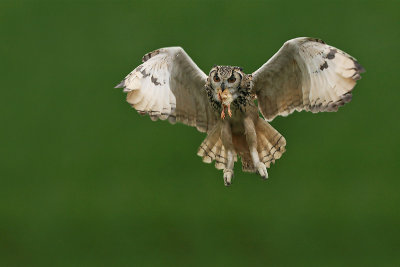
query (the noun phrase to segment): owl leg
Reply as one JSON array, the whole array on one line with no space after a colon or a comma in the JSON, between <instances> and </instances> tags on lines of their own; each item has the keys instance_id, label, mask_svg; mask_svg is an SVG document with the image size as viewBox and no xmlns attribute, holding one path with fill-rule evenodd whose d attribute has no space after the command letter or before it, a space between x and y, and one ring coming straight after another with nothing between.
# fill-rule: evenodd
<instances>
[{"instance_id":1,"label":"owl leg","mask_svg":"<svg viewBox=\"0 0 400 267\"><path fill-rule=\"evenodd\" d=\"M250 153L253 163L254 166L259 174L263 179L267 179L268 178L268 174L267 169L264 163L260 162L259 155L257 149L257 138L255 126L253 121L250 117L246 117L244 120L244 124L246 140L248 144Z\"/></svg>"},{"instance_id":2,"label":"owl leg","mask_svg":"<svg viewBox=\"0 0 400 267\"><path fill-rule=\"evenodd\" d=\"M234 158L234 149L232 141L232 136L231 127L229 123L224 123L221 134L221 139L224 147L226 151L227 159L227 163L225 168L223 171L224 184L227 186L231 185L233 176Z\"/></svg>"}]
</instances>

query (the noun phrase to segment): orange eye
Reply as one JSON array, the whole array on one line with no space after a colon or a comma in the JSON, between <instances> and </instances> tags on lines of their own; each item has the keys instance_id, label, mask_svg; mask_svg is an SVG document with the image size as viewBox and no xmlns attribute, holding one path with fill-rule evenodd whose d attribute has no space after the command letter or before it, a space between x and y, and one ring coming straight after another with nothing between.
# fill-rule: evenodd
<instances>
[{"instance_id":1,"label":"orange eye","mask_svg":"<svg viewBox=\"0 0 400 267\"><path fill-rule=\"evenodd\" d=\"M216 74L213 79L214 79L215 82L219 82L220 80L220 79Z\"/></svg>"},{"instance_id":2,"label":"orange eye","mask_svg":"<svg viewBox=\"0 0 400 267\"><path fill-rule=\"evenodd\" d=\"M232 83L236 81L236 78L233 76L231 76L228 80L229 83Z\"/></svg>"}]
</instances>

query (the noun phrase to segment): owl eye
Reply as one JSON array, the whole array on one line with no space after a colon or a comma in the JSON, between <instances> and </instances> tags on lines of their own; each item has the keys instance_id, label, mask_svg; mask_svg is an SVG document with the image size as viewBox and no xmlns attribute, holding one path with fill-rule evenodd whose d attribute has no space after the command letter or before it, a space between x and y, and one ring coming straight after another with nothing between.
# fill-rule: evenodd
<instances>
[{"instance_id":1,"label":"owl eye","mask_svg":"<svg viewBox=\"0 0 400 267\"><path fill-rule=\"evenodd\" d=\"M216 74L213 79L214 79L215 82L219 82L220 80L220 79Z\"/></svg>"},{"instance_id":2,"label":"owl eye","mask_svg":"<svg viewBox=\"0 0 400 267\"><path fill-rule=\"evenodd\" d=\"M233 76L231 76L228 80L229 83L232 83L236 81L236 78Z\"/></svg>"}]
</instances>

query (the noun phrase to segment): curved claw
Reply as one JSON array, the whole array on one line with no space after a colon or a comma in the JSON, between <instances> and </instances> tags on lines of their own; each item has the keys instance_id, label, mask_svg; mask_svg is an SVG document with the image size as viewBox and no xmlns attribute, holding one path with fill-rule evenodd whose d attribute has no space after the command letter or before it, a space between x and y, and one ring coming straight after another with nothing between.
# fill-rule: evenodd
<instances>
[{"instance_id":1,"label":"curved claw","mask_svg":"<svg viewBox=\"0 0 400 267\"><path fill-rule=\"evenodd\" d=\"M224 180L224 185L226 186L230 186L232 182L233 174L233 170L227 169L225 169L224 172L223 176Z\"/></svg>"},{"instance_id":2,"label":"curved claw","mask_svg":"<svg viewBox=\"0 0 400 267\"><path fill-rule=\"evenodd\" d=\"M267 169L264 163L260 162L256 165L257 173L258 171L259 175L264 179L267 179L268 178L268 174Z\"/></svg>"}]
</instances>

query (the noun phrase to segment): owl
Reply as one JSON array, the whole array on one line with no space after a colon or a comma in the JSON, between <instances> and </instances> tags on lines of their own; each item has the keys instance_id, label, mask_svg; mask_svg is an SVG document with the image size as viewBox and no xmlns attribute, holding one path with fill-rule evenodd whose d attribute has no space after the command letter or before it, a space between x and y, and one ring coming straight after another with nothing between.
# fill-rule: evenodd
<instances>
[{"instance_id":1,"label":"owl","mask_svg":"<svg viewBox=\"0 0 400 267\"><path fill-rule=\"evenodd\" d=\"M276 54L257 70L251 74L244 73L242 68L235 66L213 66L208 76L198 67L181 47L161 48L145 55L142 59L143 63L134 69L116 88L122 88L127 95L127 102L142 115L148 114L152 120L167 120L173 124L177 122L196 127L198 131L207 133L205 140L201 144L197 153L206 164L215 161L215 168L223 170L223 180L226 187L232 184L234 164L240 156L243 171L257 173L264 179L268 178L267 170L285 151L286 139L268 123L278 116L286 116L295 111L328 112L337 111L339 107L350 101L352 97L352 91L364 68L350 55L315 38L303 37L287 41Z\"/></svg>"}]
</instances>

